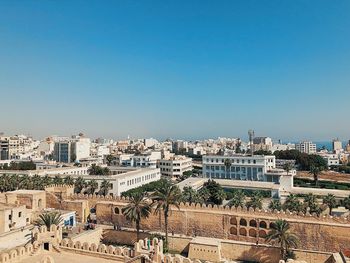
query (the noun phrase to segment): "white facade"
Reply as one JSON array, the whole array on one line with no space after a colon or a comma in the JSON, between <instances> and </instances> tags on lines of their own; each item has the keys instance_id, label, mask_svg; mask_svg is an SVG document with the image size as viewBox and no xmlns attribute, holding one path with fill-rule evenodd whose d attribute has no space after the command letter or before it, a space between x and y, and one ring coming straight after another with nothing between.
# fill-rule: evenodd
<instances>
[{"instance_id":1,"label":"white facade","mask_svg":"<svg viewBox=\"0 0 350 263\"><path fill-rule=\"evenodd\" d=\"M112 175L101 176L97 176L87 175L82 177L87 181L92 180L96 180L98 184L98 188L100 188L102 181L106 180L110 182L110 188L109 194L120 196L122 192L124 192L129 190L155 181L160 180L161 176L160 169L144 168L138 168L140 169L135 169L128 171L124 171L118 174Z\"/></svg>"},{"instance_id":2,"label":"white facade","mask_svg":"<svg viewBox=\"0 0 350 263\"><path fill-rule=\"evenodd\" d=\"M76 160L78 161L82 159L90 157L90 152L91 142L89 138L81 137L72 142L72 153L75 154Z\"/></svg>"},{"instance_id":3,"label":"white facade","mask_svg":"<svg viewBox=\"0 0 350 263\"><path fill-rule=\"evenodd\" d=\"M333 140L332 144L333 148L333 152L336 153L343 151L343 149L342 142L340 140L336 139L337 140Z\"/></svg>"},{"instance_id":4,"label":"white facade","mask_svg":"<svg viewBox=\"0 0 350 263\"><path fill-rule=\"evenodd\" d=\"M299 143L298 142L295 146L295 149L303 153L311 154L315 154L316 152L316 144L313 143L309 141L304 141Z\"/></svg>"},{"instance_id":5,"label":"white facade","mask_svg":"<svg viewBox=\"0 0 350 263\"><path fill-rule=\"evenodd\" d=\"M176 155L165 159L161 159L158 164L159 167L162 175L173 177L178 177L182 176L184 172L193 170L192 163L192 158L187 158L189 157L178 155Z\"/></svg>"},{"instance_id":6,"label":"white facade","mask_svg":"<svg viewBox=\"0 0 350 263\"><path fill-rule=\"evenodd\" d=\"M237 180L260 181L272 182L279 183L279 175L280 169L276 169L275 160L275 156L263 156L257 155L253 156L241 155L224 156L214 155L207 156L203 156L203 176L208 178L212 178ZM225 164L225 160L230 160L230 165Z\"/></svg>"}]
</instances>

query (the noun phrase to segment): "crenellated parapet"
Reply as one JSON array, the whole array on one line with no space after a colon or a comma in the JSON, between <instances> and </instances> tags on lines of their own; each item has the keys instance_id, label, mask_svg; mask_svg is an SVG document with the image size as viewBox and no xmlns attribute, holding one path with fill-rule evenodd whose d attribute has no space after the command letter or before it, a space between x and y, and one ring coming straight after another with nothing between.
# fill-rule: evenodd
<instances>
[{"instance_id":1,"label":"crenellated parapet","mask_svg":"<svg viewBox=\"0 0 350 263\"><path fill-rule=\"evenodd\" d=\"M249 213L253 217L263 217L265 216L279 218L284 217L282 218L288 219L305 220L309 219L314 220L332 223L350 224L350 216L345 217L331 216L327 214L325 215L317 216L317 214L310 214L309 212L305 213L299 212L300 213L294 212L290 212L289 210L283 211L265 209L267 210L256 209L252 208L253 207L248 208L244 206L240 207L216 205L195 203L180 203L180 209L187 210L202 210L210 212L213 211L222 211L223 213L228 212L239 213L243 213L249 216Z\"/></svg>"},{"instance_id":2,"label":"crenellated parapet","mask_svg":"<svg viewBox=\"0 0 350 263\"><path fill-rule=\"evenodd\" d=\"M207 204L197 203L180 203L180 210L193 210L209 212L213 212L222 211L224 215L224 213L235 213L246 214L247 216L252 215L252 217L271 217L280 218L301 220L314 221L318 221L332 223L346 224L350 224L350 216L345 217L339 216L331 216L327 214L325 215L317 216L317 214L304 213L300 212L291 212L287 210L286 211L270 210L269 209L263 210L258 209L248 208L244 206L240 207ZM113 196L109 195L105 196L101 195L73 194L69 197L74 200L82 199L89 200L93 202L104 201L119 202L123 202L127 203L130 199L127 197Z\"/></svg>"},{"instance_id":3,"label":"crenellated parapet","mask_svg":"<svg viewBox=\"0 0 350 263\"><path fill-rule=\"evenodd\" d=\"M60 246L61 248L65 249L74 250L75 252L82 251L80 252L85 252L85 254L91 253L96 255L96 253L101 254L126 258L130 258L134 256L134 250L126 247L119 247L113 246L111 245L107 246L103 244L87 243L89 242L80 243L82 242L78 241L75 242L70 239L65 238L61 241Z\"/></svg>"},{"instance_id":4,"label":"crenellated parapet","mask_svg":"<svg viewBox=\"0 0 350 263\"><path fill-rule=\"evenodd\" d=\"M57 226L53 224L54 225L51 225L49 229L45 226L38 226L33 229L32 232L34 239L34 241L39 243L40 244L44 242L49 242L55 244L53 245L57 245L61 242L62 238L62 228L61 226Z\"/></svg>"},{"instance_id":5,"label":"crenellated parapet","mask_svg":"<svg viewBox=\"0 0 350 263\"><path fill-rule=\"evenodd\" d=\"M24 259L29 257L34 254L36 249L34 245L35 244L27 244L26 246L22 246L0 254L0 262L3 263L12 263L19 262ZM34 262L32 263L54 263L54 260L49 256L45 255L40 261Z\"/></svg>"},{"instance_id":6,"label":"crenellated parapet","mask_svg":"<svg viewBox=\"0 0 350 263\"><path fill-rule=\"evenodd\" d=\"M74 200L77 199L85 199L92 200L111 201L129 202L129 197L123 197L115 195L109 195L103 196L105 195L87 194L79 194L75 193L71 195L70 194L70 198Z\"/></svg>"}]
</instances>

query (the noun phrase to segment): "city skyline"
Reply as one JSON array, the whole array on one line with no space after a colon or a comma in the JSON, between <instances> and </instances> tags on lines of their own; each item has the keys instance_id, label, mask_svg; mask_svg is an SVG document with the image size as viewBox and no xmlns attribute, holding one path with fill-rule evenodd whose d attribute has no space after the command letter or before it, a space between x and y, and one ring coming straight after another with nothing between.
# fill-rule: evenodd
<instances>
[{"instance_id":1,"label":"city skyline","mask_svg":"<svg viewBox=\"0 0 350 263\"><path fill-rule=\"evenodd\" d=\"M69 4L54 2L30 2L2 1L0 5L0 58L0 92L2 99L0 106L1 132L8 134L29 134L37 138L53 134L66 135L76 134L82 131L91 137L124 138L128 135L134 138L141 137L197 139L223 137L247 138L247 130L253 128L257 134L287 141L305 140L320 141L329 140L338 137L343 141L350 139L350 123L346 121L350 110L349 98L350 64L350 20L348 13L350 6L349 1L338 1L336 6L326 1L236 1L223 1L214 5L212 1L144 2L107 3L75 1Z\"/></svg>"}]
</instances>

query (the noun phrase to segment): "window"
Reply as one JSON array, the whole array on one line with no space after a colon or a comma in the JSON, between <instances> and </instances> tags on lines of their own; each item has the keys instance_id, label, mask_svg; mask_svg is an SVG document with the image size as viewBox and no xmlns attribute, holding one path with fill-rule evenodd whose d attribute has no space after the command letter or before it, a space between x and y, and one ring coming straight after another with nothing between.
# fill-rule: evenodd
<instances>
[{"instance_id":1,"label":"window","mask_svg":"<svg viewBox=\"0 0 350 263\"><path fill-rule=\"evenodd\" d=\"M8 218L10 220L12 220L12 215L10 214Z\"/></svg>"},{"instance_id":2,"label":"window","mask_svg":"<svg viewBox=\"0 0 350 263\"><path fill-rule=\"evenodd\" d=\"M21 217L22 216L22 212L19 212L18 215L18 217Z\"/></svg>"}]
</instances>

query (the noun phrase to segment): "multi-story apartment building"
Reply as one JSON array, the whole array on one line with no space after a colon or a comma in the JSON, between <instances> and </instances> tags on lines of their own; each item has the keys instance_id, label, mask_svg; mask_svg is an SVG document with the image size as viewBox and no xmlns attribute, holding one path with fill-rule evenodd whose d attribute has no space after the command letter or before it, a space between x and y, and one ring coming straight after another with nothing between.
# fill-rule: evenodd
<instances>
[{"instance_id":1,"label":"multi-story apartment building","mask_svg":"<svg viewBox=\"0 0 350 263\"><path fill-rule=\"evenodd\" d=\"M69 163L71 162L72 153L71 148L71 142L67 140L68 141L61 141L55 142L54 151L54 160L58 162Z\"/></svg>"},{"instance_id":2,"label":"multi-story apartment building","mask_svg":"<svg viewBox=\"0 0 350 263\"><path fill-rule=\"evenodd\" d=\"M255 137L253 140L253 144L252 146L254 151L260 150L271 151L272 149L272 144L273 146L272 139L269 137Z\"/></svg>"},{"instance_id":3,"label":"multi-story apartment building","mask_svg":"<svg viewBox=\"0 0 350 263\"><path fill-rule=\"evenodd\" d=\"M72 151L72 156L76 157L75 158L75 160L79 161L79 160L90 157L90 152L91 142L89 138L81 137L75 137L77 138L73 138L71 145Z\"/></svg>"},{"instance_id":4,"label":"multi-story apartment building","mask_svg":"<svg viewBox=\"0 0 350 263\"><path fill-rule=\"evenodd\" d=\"M218 179L244 180L251 181L258 181L273 182L278 183L283 170L279 169L276 169L275 156L270 156L256 155L252 156L242 155L233 155L227 156L211 155L203 156L203 176L213 179L217 178Z\"/></svg>"},{"instance_id":5,"label":"multi-story apartment building","mask_svg":"<svg viewBox=\"0 0 350 263\"><path fill-rule=\"evenodd\" d=\"M336 139L332 141L332 146L334 154L335 153L337 153L343 150L343 146L341 141L338 139Z\"/></svg>"},{"instance_id":6,"label":"multi-story apartment building","mask_svg":"<svg viewBox=\"0 0 350 263\"><path fill-rule=\"evenodd\" d=\"M23 155L31 151L32 151L35 146L33 139L24 135L17 135L13 136L4 136L0 137L0 159L2 160L15 159L20 159L22 154Z\"/></svg>"},{"instance_id":7,"label":"multi-story apartment building","mask_svg":"<svg viewBox=\"0 0 350 263\"><path fill-rule=\"evenodd\" d=\"M193 170L192 169L192 158L189 158L185 156L178 155L174 155L165 159L161 159L158 164L158 166L160 169L162 175L167 176L174 177L178 177L182 176L184 172Z\"/></svg>"},{"instance_id":8,"label":"multi-story apartment building","mask_svg":"<svg viewBox=\"0 0 350 263\"><path fill-rule=\"evenodd\" d=\"M309 141L304 141L299 143L298 142L295 146L295 149L303 153L311 154L315 154L316 152L316 144L313 143Z\"/></svg>"}]
</instances>

